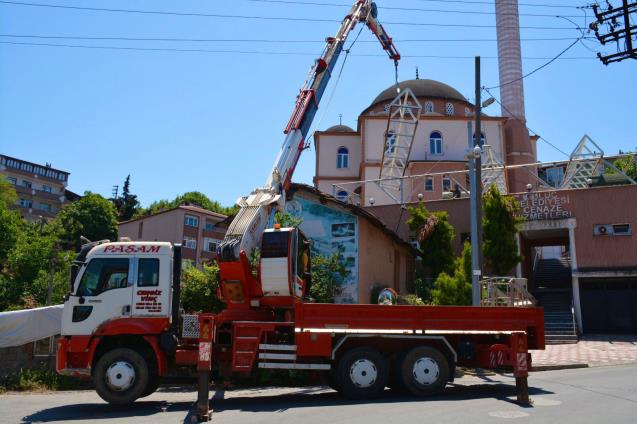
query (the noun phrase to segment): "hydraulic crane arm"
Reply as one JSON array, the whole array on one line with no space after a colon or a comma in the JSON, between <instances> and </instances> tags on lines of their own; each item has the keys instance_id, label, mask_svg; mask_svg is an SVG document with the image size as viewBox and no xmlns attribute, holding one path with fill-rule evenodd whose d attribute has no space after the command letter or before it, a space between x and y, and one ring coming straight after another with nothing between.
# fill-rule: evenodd
<instances>
[{"instance_id":1,"label":"hydraulic crane arm","mask_svg":"<svg viewBox=\"0 0 637 424\"><path fill-rule=\"evenodd\" d=\"M249 196L240 198L237 203L241 209L228 229L225 240L220 244L221 261L238 261L240 250L250 254L258 244L272 214L277 206L283 208L285 200L285 192L290 186L293 174L301 154L305 147L305 141L318 108L319 103L325 91L333 70L343 49L345 41L358 22L364 23L373 32L388 55L397 64L400 57L391 39L377 19L377 8L372 0L357 0L348 14L343 20L336 36L327 38L326 45L320 58L315 61L299 94L292 114L284 131L286 136L265 186L256 189Z\"/></svg>"}]
</instances>

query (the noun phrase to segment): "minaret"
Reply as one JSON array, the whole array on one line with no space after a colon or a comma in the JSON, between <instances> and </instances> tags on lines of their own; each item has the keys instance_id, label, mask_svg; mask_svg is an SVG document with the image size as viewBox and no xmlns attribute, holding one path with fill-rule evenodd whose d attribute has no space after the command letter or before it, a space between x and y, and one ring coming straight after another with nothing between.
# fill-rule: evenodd
<instances>
[{"instance_id":1,"label":"minaret","mask_svg":"<svg viewBox=\"0 0 637 424\"><path fill-rule=\"evenodd\" d=\"M500 93L500 99L502 106L502 116L509 118L504 125L505 143L505 165L515 165L536 162L536 149L532 144L526 125L523 82L518 5L518 0L495 0L498 53ZM507 174L509 193L524 192L528 183L534 184L535 180L531 174L535 169L528 167L508 170Z\"/></svg>"}]
</instances>

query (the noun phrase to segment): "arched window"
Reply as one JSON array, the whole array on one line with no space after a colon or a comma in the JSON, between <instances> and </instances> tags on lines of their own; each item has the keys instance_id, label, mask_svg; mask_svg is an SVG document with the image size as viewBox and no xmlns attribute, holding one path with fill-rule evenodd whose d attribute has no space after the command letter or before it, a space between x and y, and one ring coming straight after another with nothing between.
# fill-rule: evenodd
<instances>
[{"instance_id":1,"label":"arched window","mask_svg":"<svg viewBox=\"0 0 637 424\"><path fill-rule=\"evenodd\" d=\"M434 111L434 106L433 102L429 101L425 102L425 113L433 113Z\"/></svg>"},{"instance_id":2,"label":"arched window","mask_svg":"<svg viewBox=\"0 0 637 424\"><path fill-rule=\"evenodd\" d=\"M435 155L442 155L443 153L443 138L441 133L437 131L435 131L430 134L430 154Z\"/></svg>"},{"instance_id":3,"label":"arched window","mask_svg":"<svg viewBox=\"0 0 637 424\"><path fill-rule=\"evenodd\" d=\"M388 155L393 155L395 150L396 137L393 131L391 130L387 133L386 138L386 149L385 153Z\"/></svg>"},{"instance_id":4,"label":"arched window","mask_svg":"<svg viewBox=\"0 0 637 424\"><path fill-rule=\"evenodd\" d=\"M340 169L348 168L349 166L349 152L347 148L345 147L340 147L337 152L337 168Z\"/></svg>"},{"instance_id":5,"label":"arched window","mask_svg":"<svg viewBox=\"0 0 637 424\"><path fill-rule=\"evenodd\" d=\"M486 142L486 138L484 133L482 131L481 133L480 144L481 148ZM475 132L473 135L473 140L475 146Z\"/></svg>"},{"instance_id":6,"label":"arched window","mask_svg":"<svg viewBox=\"0 0 637 424\"><path fill-rule=\"evenodd\" d=\"M348 197L348 193L345 191L343 190L341 190L337 192L337 196L336 196L338 200L345 202L346 201Z\"/></svg>"},{"instance_id":7,"label":"arched window","mask_svg":"<svg viewBox=\"0 0 637 424\"><path fill-rule=\"evenodd\" d=\"M445 112L447 116L453 116L455 111L454 105L451 103L446 103Z\"/></svg>"}]
</instances>

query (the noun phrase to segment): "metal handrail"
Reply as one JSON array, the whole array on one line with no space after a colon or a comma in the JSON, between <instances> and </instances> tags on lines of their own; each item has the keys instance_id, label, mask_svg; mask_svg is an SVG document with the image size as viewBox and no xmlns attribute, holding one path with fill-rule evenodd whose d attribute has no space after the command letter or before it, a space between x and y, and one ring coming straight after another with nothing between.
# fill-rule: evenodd
<instances>
[{"instance_id":1,"label":"metal handrail","mask_svg":"<svg viewBox=\"0 0 637 424\"><path fill-rule=\"evenodd\" d=\"M533 295L527 290L526 284L527 280L523 278L507 277L489 277L481 280L481 306L488 306L493 307L497 306L520 307L531 307L536 305L537 301Z\"/></svg>"}]
</instances>

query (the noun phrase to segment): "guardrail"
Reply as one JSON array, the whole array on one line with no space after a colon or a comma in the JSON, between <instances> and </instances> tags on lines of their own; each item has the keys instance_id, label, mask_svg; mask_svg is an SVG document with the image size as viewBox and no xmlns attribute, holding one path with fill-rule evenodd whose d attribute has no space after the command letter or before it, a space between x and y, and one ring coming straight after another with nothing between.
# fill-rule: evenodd
<instances>
[{"instance_id":1,"label":"guardrail","mask_svg":"<svg viewBox=\"0 0 637 424\"><path fill-rule=\"evenodd\" d=\"M531 307L536 305L537 301L533 295L527 290L527 279L523 278L507 277L489 277L484 279L480 282L481 292L481 306L492 307L500 306L501 307Z\"/></svg>"}]
</instances>

